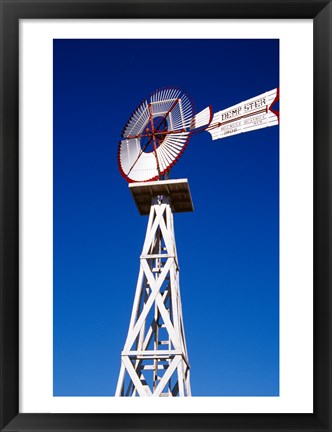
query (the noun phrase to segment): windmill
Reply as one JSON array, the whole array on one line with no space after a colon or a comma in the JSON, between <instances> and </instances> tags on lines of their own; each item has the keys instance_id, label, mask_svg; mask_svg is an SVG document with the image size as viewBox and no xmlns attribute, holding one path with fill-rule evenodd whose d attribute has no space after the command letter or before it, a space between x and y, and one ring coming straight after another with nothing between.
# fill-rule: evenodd
<instances>
[{"instance_id":1,"label":"windmill","mask_svg":"<svg viewBox=\"0 0 332 432\"><path fill-rule=\"evenodd\" d=\"M186 344L181 302L179 278L179 265L175 240L173 214L177 212L185 212L194 211L189 185L187 179L169 179L168 175L171 168L178 160L186 147L190 138L194 134L205 131L209 132L214 140L279 124L279 112L273 108L279 100L279 89L274 89L213 114L210 106L195 115L192 100L179 89L168 88L155 91L135 109L124 128L118 151L118 161L121 174L129 183L129 187L140 214L149 216L146 234L140 259L140 267L128 333L121 356L121 366L115 396L191 396L190 377L190 366Z\"/></svg>"}]
</instances>

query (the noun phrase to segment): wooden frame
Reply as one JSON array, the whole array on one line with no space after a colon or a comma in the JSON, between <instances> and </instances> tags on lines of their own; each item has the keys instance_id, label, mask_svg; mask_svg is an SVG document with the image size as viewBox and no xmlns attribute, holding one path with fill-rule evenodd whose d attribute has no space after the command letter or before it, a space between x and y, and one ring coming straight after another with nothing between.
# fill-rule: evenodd
<instances>
[{"instance_id":1,"label":"wooden frame","mask_svg":"<svg viewBox=\"0 0 332 432\"><path fill-rule=\"evenodd\" d=\"M0 109L1 141L0 146L1 178L1 237L0 244L1 268L1 299L0 303L1 329L1 389L0 398L1 410L0 431L107 431L127 431L136 430L157 431L222 430L307 431L332 431L331 400L331 312L331 210L331 102L332 6L329 0L210 0L204 1L186 0L161 0L152 2L128 0L44 0L40 1L24 0L0 0L1 24L1 68ZM19 414L19 290L19 193L19 145L18 119L19 115L18 81L19 65L19 20L24 18L43 19L69 18L73 19L128 18L271 18L314 19L314 318L314 414L178 414L174 415L168 414Z\"/></svg>"},{"instance_id":2,"label":"wooden frame","mask_svg":"<svg viewBox=\"0 0 332 432\"><path fill-rule=\"evenodd\" d=\"M142 396L160 395L173 396L191 396L190 373L183 321L181 299L179 287L179 275L180 271L176 249L173 216L174 209L171 203L176 193L170 191L161 198L156 194L151 200L151 207L143 249L140 258L140 267L134 303L127 338L121 356L122 362L115 396L137 395ZM137 183L146 195L151 187L166 188L171 184L175 186L183 185L183 180L175 181L164 180L156 182ZM153 377L148 378L144 371L154 369ZM153 319L151 325L147 315L153 310ZM161 336L159 328L164 325L166 335ZM152 349L148 347L151 340L155 341ZM129 379L129 387L125 383L126 374ZM158 376L162 370L166 371L162 376ZM157 349L162 342L162 350ZM143 376L144 385L141 380Z\"/></svg>"}]
</instances>

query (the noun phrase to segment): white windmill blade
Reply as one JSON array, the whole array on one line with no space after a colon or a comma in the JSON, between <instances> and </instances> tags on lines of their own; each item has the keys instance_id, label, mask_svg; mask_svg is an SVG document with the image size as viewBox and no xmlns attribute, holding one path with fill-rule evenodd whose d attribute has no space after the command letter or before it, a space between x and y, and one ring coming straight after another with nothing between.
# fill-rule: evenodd
<instances>
[{"instance_id":1,"label":"white windmill blade","mask_svg":"<svg viewBox=\"0 0 332 432\"><path fill-rule=\"evenodd\" d=\"M209 132L212 136L212 139L215 140L242 133L251 131L267 127L274 126L279 124L279 112L273 109L273 105L279 101L279 87L259 95L228 108L215 113L211 122L205 130Z\"/></svg>"},{"instance_id":2,"label":"white windmill blade","mask_svg":"<svg viewBox=\"0 0 332 432\"><path fill-rule=\"evenodd\" d=\"M211 123L212 117L213 115L211 106L208 106L208 107L198 113L193 117L191 121L190 130L191 130L202 127L203 126L209 125Z\"/></svg>"}]
</instances>

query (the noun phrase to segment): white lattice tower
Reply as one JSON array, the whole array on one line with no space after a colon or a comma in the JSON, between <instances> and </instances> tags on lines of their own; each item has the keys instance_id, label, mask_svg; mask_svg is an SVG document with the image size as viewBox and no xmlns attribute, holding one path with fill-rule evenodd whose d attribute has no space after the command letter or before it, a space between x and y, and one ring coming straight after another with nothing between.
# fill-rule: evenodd
<instances>
[{"instance_id":1,"label":"white lattice tower","mask_svg":"<svg viewBox=\"0 0 332 432\"><path fill-rule=\"evenodd\" d=\"M190 381L190 369L185 339L179 283L179 269L174 232L173 217L173 212L180 211L192 211L193 209L187 180L167 180L161 181L130 184L131 191L141 214L147 214L147 208L150 207L149 217L145 239L140 259L140 266L134 302L126 341L121 356L121 367L115 396L191 396Z\"/></svg>"}]
</instances>

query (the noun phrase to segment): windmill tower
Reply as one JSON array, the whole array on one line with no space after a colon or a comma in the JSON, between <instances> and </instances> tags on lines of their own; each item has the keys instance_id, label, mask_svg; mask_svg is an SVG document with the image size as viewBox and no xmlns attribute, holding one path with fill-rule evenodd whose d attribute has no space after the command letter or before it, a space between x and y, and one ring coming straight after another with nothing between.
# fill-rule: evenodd
<instances>
[{"instance_id":1,"label":"windmill tower","mask_svg":"<svg viewBox=\"0 0 332 432\"><path fill-rule=\"evenodd\" d=\"M193 211L192 199L187 179L171 180L165 178L170 169L179 158L192 134L202 131L210 132L213 140L244 132L278 124L279 120L278 112L271 109L273 104L279 100L278 88L214 114L212 119L212 109L208 107L194 116L192 103L188 97L177 89L165 89L156 91L136 109L125 126L119 146L118 159L120 172L127 181L134 200L141 215L149 215L145 239L140 257L140 267L128 333L121 356L121 366L115 396L171 396L191 396L190 377L190 366L186 344L182 311L179 280L179 264L175 241L173 213Z\"/></svg>"},{"instance_id":2,"label":"windmill tower","mask_svg":"<svg viewBox=\"0 0 332 432\"><path fill-rule=\"evenodd\" d=\"M187 180L165 180L143 183L132 183L130 188L140 214L149 214L147 229L140 260L140 266L133 308L127 338L121 356L122 361L116 396L190 396L190 368L185 338L179 283L179 265L175 243L173 213L193 210L189 187Z\"/></svg>"}]
</instances>

